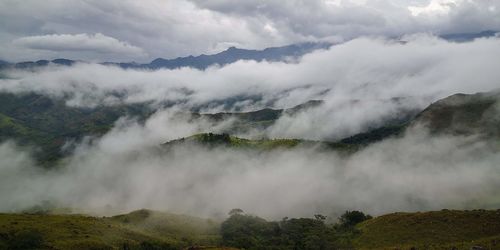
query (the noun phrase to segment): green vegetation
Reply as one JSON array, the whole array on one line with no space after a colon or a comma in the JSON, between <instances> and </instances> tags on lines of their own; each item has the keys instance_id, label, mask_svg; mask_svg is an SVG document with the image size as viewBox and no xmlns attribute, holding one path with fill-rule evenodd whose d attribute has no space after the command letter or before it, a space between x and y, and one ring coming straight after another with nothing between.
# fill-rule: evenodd
<instances>
[{"instance_id":1,"label":"green vegetation","mask_svg":"<svg viewBox=\"0 0 500 250\"><path fill-rule=\"evenodd\" d=\"M99 218L80 215L21 214L0 214L0 249L182 249L189 246L215 246L220 240L218 229L218 223L208 220L194 217L164 213L147 210L140 210L129 214ZM200 249L218 249L213 247Z\"/></svg>"},{"instance_id":2,"label":"green vegetation","mask_svg":"<svg viewBox=\"0 0 500 250\"><path fill-rule=\"evenodd\" d=\"M273 221L269 222L256 216L244 214L242 210L232 210L228 219L221 224L221 229L222 243L225 245L245 249L339 249L352 247L352 240L359 232L353 227L358 223L371 217L364 214L358 211L346 211L340 224L329 224L325 223L326 217L322 215L315 215L314 218L294 218L290 219L286 217L279 221Z\"/></svg>"},{"instance_id":3,"label":"green vegetation","mask_svg":"<svg viewBox=\"0 0 500 250\"><path fill-rule=\"evenodd\" d=\"M197 144L210 147L228 147L237 149L260 150L265 151L279 149L288 149L298 147L315 147L319 149L330 150L336 150L340 152L347 152L345 153L353 152L359 148L357 144L349 144L338 142L339 143L331 142L326 142L306 140L296 139L261 139L253 140L241 138L227 134L201 133L185 138L170 141L163 144L163 146L167 149L174 146L182 144Z\"/></svg>"},{"instance_id":4,"label":"green vegetation","mask_svg":"<svg viewBox=\"0 0 500 250\"><path fill-rule=\"evenodd\" d=\"M500 138L500 130L499 123L498 106L500 98L500 93L490 92L492 93L479 93L471 95L461 94L456 94L438 101L432 104L419 114L411 124L425 124L432 133L443 133L464 135L477 134L493 137Z\"/></svg>"},{"instance_id":5,"label":"green vegetation","mask_svg":"<svg viewBox=\"0 0 500 250\"><path fill-rule=\"evenodd\" d=\"M268 221L259 217L246 214L240 209L233 209L228 219L221 223L206 219L147 210L139 210L131 213L109 217L93 217L82 215L26 214L0 214L0 249L193 249L225 250L248 249L432 249L470 249L474 246L486 249L500 249L500 210L473 210L469 211L447 210L428 212L406 213L394 213L373 218L358 211L346 211L338 220L337 224L328 224L325 216L317 215L312 218L284 218L278 221Z\"/></svg>"},{"instance_id":6,"label":"green vegetation","mask_svg":"<svg viewBox=\"0 0 500 250\"><path fill-rule=\"evenodd\" d=\"M180 241L188 245L216 245L220 242L219 229L219 223L209 219L205 219L184 215L180 215L143 209L126 214L114 216L109 218L113 222L119 223L123 226L132 230L139 230L143 233L157 237L166 237Z\"/></svg>"},{"instance_id":7,"label":"green vegetation","mask_svg":"<svg viewBox=\"0 0 500 250\"><path fill-rule=\"evenodd\" d=\"M107 106L100 106L93 108L89 108L73 107L67 106L63 99L55 99L38 94L31 93L25 94L18 94L0 93L0 142L10 139L15 139L19 144L37 147L39 150L34 153L36 157L42 165L49 166L63 156L62 147L67 141L74 140L78 140L86 136L99 136L109 131L117 119L127 115L144 119L150 115L151 111L146 104Z\"/></svg>"},{"instance_id":8,"label":"green vegetation","mask_svg":"<svg viewBox=\"0 0 500 250\"><path fill-rule=\"evenodd\" d=\"M480 246L486 249L500 249L500 210L474 210L470 211L442 210L443 211L408 213L396 213L380 216L362 223L356 226L361 232L359 237L354 240L354 247L361 249L409 249L413 247L415 249L469 249L473 246Z\"/></svg>"}]
</instances>

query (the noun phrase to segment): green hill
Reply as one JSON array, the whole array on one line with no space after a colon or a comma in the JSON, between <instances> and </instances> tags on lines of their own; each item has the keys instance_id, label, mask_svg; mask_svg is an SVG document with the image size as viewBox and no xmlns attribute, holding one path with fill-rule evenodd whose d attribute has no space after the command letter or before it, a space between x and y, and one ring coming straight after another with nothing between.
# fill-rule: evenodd
<instances>
[{"instance_id":1,"label":"green hill","mask_svg":"<svg viewBox=\"0 0 500 250\"><path fill-rule=\"evenodd\" d=\"M208 220L195 217L158 212L147 210L140 210L128 214L111 217L92 217L84 215L22 214L0 214L0 249L181 249L192 245L205 246L216 245L221 241L218 232L218 223ZM218 249L216 248L202 248L206 249Z\"/></svg>"},{"instance_id":2,"label":"green hill","mask_svg":"<svg viewBox=\"0 0 500 250\"><path fill-rule=\"evenodd\" d=\"M458 249L496 249L500 249L500 210L445 210L429 212L403 213L396 213L379 216L360 223L353 229L346 228L339 224L335 225L323 224L322 218L285 218L280 221L268 221L252 215L233 215L224 222L224 231L220 226L220 222L189 216L146 210L138 210L131 213L109 217L94 217L83 215L21 214L0 214L0 249L212 249L236 249L216 247L225 241L230 247L233 241L238 245L246 242L259 245L268 242L274 247L268 249L289 249L290 245L300 246L298 249L330 249L328 248L316 248L329 242L338 247L352 249Z\"/></svg>"},{"instance_id":3,"label":"green hill","mask_svg":"<svg viewBox=\"0 0 500 250\"><path fill-rule=\"evenodd\" d=\"M10 139L15 140L22 145L38 147L40 150L36 151L35 155L41 164L49 166L54 162L61 158L64 154L61 150L66 141L80 139L84 136L94 135L99 136L109 131L117 119L126 115L138 117L144 119L150 115L152 111L146 104L107 106L100 106L93 108L71 107L66 105L65 100L51 98L43 95L31 93L21 94L0 93L0 142Z\"/></svg>"},{"instance_id":4,"label":"green hill","mask_svg":"<svg viewBox=\"0 0 500 250\"><path fill-rule=\"evenodd\" d=\"M431 133L442 133L460 135L466 135L477 134L489 137L500 137L500 92L488 92L490 93L462 94L456 94L440 100L432 104L415 117L409 126L414 126L423 124L429 129Z\"/></svg>"},{"instance_id":5,"label":"green hill","mask_svg":"<svg viewBox=\"0 0 500 250\"><path fill-rule=\"evenodd\" d=\"M344 152L352 152L358 149L358 145L338 142L328 142L307 140L295 139L258 139L254 140L242 138L225 134L203 133L184 138L173 140L162 144L162 146L167 149L177 146L195 144L210 147L228 147L236 149L259 150L263 151L281 149L287 149L301 147L314 147L325 150L336 150Z\"/></svg>"},{"instance_id":6,"label":"green hill","mask_svg":"<svg viewBox=\"0 0 500 250\"><path fill-rule=\"evenodd\" d=\"M219 232L219 223L210 219L204 219L196 217L142 209L126 214L110 217L109 220L132 230L139 230L143 233L157 237L166 237L187 243L190 245L216 245L220 241Z\"/></svg>"},{"instance_id":7,"label":"green hill","mask_svg":"<svg viewBox=\"0 0 500 250\"><path fill-rule=\"evenodd\" d=\"M413 247L415 249L471 249L472 246L480 246L486 249L500 249L500 210L475 210L469 211L447 210L442 211L407 213L396 213L380 216L362 223L356 227L362 232L359 237L354 240L354 246L359 249L410 249Z\"/></svg>"},{"instance_id":8,"label":"green hill","mask_svg":"<svg viewBox=\"0 0 500 250\"><path fill-rule=\"evenodd\" d=\"M93 108L73 107L67 106L64 99L55 99L39 94L30 93L20 94L0 93L0 142L7 140L14 140L23 145L36 146L35 156L40 164L47 166L51 166L68 152L63 152L62 147L67 141L76 140L89 135L100 136L108 132L119 118L125 116L138 117L142 122L155 111L146 103L138 104L124 104L112 106L98 106ZM317 146L321 148L341 150L351 152L362 146L391 137L400 135L409 127L423 125L429 128L432 133L451 134L481 134L487 137L500 138L500 110L499 106L500 94L495 92L470 95L456 94L433 103L415 117L414 111L410 111L381 127L347 137L337 142L321 142L296 139L272 139L250 140L230 136L224 138L219 135L200 134L166 143L165 145L178 145L181 141L200 142L206 145L222 145L240 148L265 150L280 148L290 148L300 146ZM231 134L254 130L264 129L270 126L283 114L293 114L322 105L322 101L313 100L289 109L264 109L250 112L205 114L191 113L177 114L191 121L203 119L216 123L231 118L234 122L224 133Z\"/></svg>"}]
</instances>

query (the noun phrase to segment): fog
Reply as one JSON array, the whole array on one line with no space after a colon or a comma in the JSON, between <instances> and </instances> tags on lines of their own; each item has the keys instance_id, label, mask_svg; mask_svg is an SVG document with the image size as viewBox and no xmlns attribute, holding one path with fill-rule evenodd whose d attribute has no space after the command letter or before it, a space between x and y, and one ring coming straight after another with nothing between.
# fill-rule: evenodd
<instances>
[{"instance_id":1,"label":"fog","mask_svg":"<svg viewBox=\"0 0 500 250\"><path fill-rule=\"evenodd\" d=\"M295 62L267 62L241 61L222 67L215 66L204 71L188 68L173 70L125 70L120 68L95 64L82 64L72 67L56 66L28 71L24 70L4 72L6 79L0 79L0 91L19 93L32 91L66 99L69 106L81 106L114 105L120 103L139 103L148 102L152 105L175 104L175 108L183 111L195 109L204 112L235 111L247 111L265 108L288 108L314 99L326 101L321 108L311 112L306 112L296 119L284 117L264 133L267 137L296 137L319 140L326 139L338 139L377 126L407 110L421 110L434 101L456 93L471 93L489 91L498 87L500 72L496 67L500 54L500 38L495 37L464 43L453 43L425 34L418 34L395 40L380 38L360 38L307 55Z\"/></svg>"},{"instance_id":2,"label":"fog","mask_svg":"<svg viewBox=\"0 0 500 250\"><path fill-rule=\"evenodd\" d=\"M335 152L302 147L290 150L258 151L222 148L209 148L186 144L167 150L159 148L160 140L151 139L159 136L187 135L197 130L196 127L181 129L182 124L167 112L161 112L144 126L130 120L121 120L116 128L103 137L85 141L79 144L74 154L65 159L59 168L43 170L35 165L26 149L21 149L11 142L3 143L0 147L0 183L1 211L19 211L48 201L56 206L72 208L74 212L110 215L142 208L147 208L222 219L229 210L236 207L267 218L279 219L285 216L310 216L316 213L331 215L339 213L347 209L359 209L376 215L396 211L412 211L448 208L485 208L497 206L500 199L497 191L500 185L498 144L471 137L428 136L424 127L412 128L404 137L391 139L370 146L350 156L340 155ZM160 120L165 126L153 126Z\"/></svg>"},{"instance_id":3,"label":"fog","mask_svg":"<svg viewBox=\"0 0 500 250\"><path fill-rule=\"evenodd\" d=\"M201 132L219 132L232 125L232 120L215 123L203 120L192 120L176 116L176 112L186 112L193 109L205 112L257 110L264 107L287 108L315 99L324 100L324 105L293 115L284 115L273 125L263 131L252 131L240 136L249 137L258 136L334 140L373 128L410 110L421 110L434 101L459 92L472 93L498 89L500 48L500 38L479 39L466 43L452 43L422 34L402 38L406 43L380 38L361 38L307 55L297 61L277 63L242 61L222 67L213 67L203 71L187 68L175 70L126 70L115 67L84 63L71 67L52 66L31 71L21 70L4 72L5 76L0 82L0 91L15 93L36 92L67 100L67 105L84 107L148 102L155 107L162 107L144 123L137 122L133 117L124 117L117 121L113 129L100 138L91 138L69 143L76 151L48 171L37 166L31 155L36 149L17 146L15 141L3 142L0 149L0 211L20 211L48 201L61 207L68 207L77 212L111 214L145 208L219 218L235 207L264 217L277 219L287 216L310 216L316 213L337 214L347 209L362 210L376 215L396 211L411 211L447 208L485 208L498 206L500 199L497 191L500 186L498 143L471 136L429 136L425 126L414 126L400 138L389 139L369 146L349 156L330 151L300 147L294 149L263 152L187 145L176 147L169 151L161 148L160 143ZM230 98L236 99L234 103L227 104ZM166 108L163 103L175 103Z\"/></svg>"}]
</instances>

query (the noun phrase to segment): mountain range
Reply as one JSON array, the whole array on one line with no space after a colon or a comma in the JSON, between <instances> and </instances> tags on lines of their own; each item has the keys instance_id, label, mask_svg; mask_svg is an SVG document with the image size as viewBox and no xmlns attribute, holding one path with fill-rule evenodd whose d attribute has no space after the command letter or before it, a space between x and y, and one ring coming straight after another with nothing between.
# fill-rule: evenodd
<instances>
[{"instance_id":1,"label":"mountain range","mask_svg":"<svg viewBox=\"0 0 500 250\"><path fill-rule=\"evenodd\" d=\"M336 44L326 42L307 42L278 47L272 47L261 50L244 49L233 47L216 54L180 57L169 59L161 58L157 58L149 63L121 62L103 62L102 65L111 65L123 68L144 69L154 70L159 69L175 69L185 67L189 67L202 70L215 65L223 66L240 60L267 61L271 62L293 60L319 49L327 49ZM47 60L29 61L14 63L10 63L0 59L0 69L7 69L11 68L22 69L27 69L46 66L51 64L56 65L70 66L78 62L85 62L80 60L74 60L60 58L52 60ZM480 38L484 38L497 36L498 32L489 30L473 33L455 33L438 35L443 39L453 42L465 42Z\"/></svg>"},{"instance_id":2,"label":"mountain range","mask_svg":"<svg viewBox=\"0 0 500 250\"><path fill-rule=\"evenodd\" d=\"M194 121L202 119L213 124L226 120L233 120L232 125L217 134L208 134L212 131L165 143L165 146L188 142L200 142L204 145L216 146L221 145L247 148L268 149L285 146L290 147L301 145L321 144L328 149L342 150L347 149L348 151L394 136L402 134L406 129L422 125L427 127L431 133L438 134L469 135L474 134L490 138L500 138L499 115L500 95L499 91L490 93L464 94L456 94L433 103L423 110L407 110L398 115L399 119L389 119L383 125L337 141L316 142L299 138L288 138L277 140L264 138L256 140L240 138L233 136L249 129L264 129L274 124L283 114L290 115L320 106L324 103L319 100L313 100L289 109L265 109L248 112L225 112L212 114L192 112L176 113L178 117ZM93 108L71 107L66 105L63 99L54 99L38 94L31 93L22 95L17 95L6 93L0 93L0 141L14 140L23 145L30 145L42 148L35 155L41 164L49 166L69 152L63 152L62 147L68 141L79 140L85 136L101 136L110 130L118 118L125 116L137 117L139 121L147 119L155 110L145 103L139 104L124 104L116 106L100 106Z\"/></svg>"},{"instance_id":3,"label":"mountain range","mask_svg":"<svg viewBox=\"0 0 500 250\"><path fill-rule=\"evenodd\" d=\"M175 69L185 67L190 67L202 70L214 65L222 66L228 64L241 60L267 61L271 62L295 59L303 55L319 49L327 49L333 44L329 43L314 43L311 42L307 43L294 44L280 47L273 47L260 50L254 50L231 47L219 53L208 55L203 54L196 56L179 57L172 59L157 58L149 63L143 64L132 62L103 62L102 65L108 65L117 66L126 69L130 68L139 69L149 69L153 70L160 69ZM47 60L30 61L15 63L8 63L6 62L0 63L0 68L6 68L27 69L35 67L42 67L50 64L57 65L70 66L78 62L84 62L79 60L72 60L60 58L61 59Z\"/></svg>"}]
</instances>

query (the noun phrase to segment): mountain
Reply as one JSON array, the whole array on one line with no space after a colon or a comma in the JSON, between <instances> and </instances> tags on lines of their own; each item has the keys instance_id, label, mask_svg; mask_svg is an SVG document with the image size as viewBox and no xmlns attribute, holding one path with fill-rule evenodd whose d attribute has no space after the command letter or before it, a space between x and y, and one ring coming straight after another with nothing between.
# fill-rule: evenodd
<instances>
[{"instance_id":1,"label":"mountain","mask_svg":"<svg viewBox=\"0 0 500 250\"><path fill-rule=\"evenodd\" d=\"M421 112L415 113L415 110L408 110L399 114L399 119L387 120L384 126L376 128L347 137L336 142L324 142L286 139L276 140L263 139L257 140L249 140L222 134L200 134L190 137L172 141L172 145L180 142L196 142L206 145L228 146L242 148L270 148L291 147L309 145L322 145L323 148L336 149L351 151L355 150L361 146L383 140L387 138L400 135L408 128L423 127L427 128L431 134L468 135L478 135L487 138L500 138L500 92L486 92L488 93L464 94L456 94L434 102ZM305 107L314 107L323 103L320 101L311 101L290 109L281 110L265 109L253 112L243 113L227 113L203 114L206 118L220 120L236 118L238 122L226 132L243 132L250 127L264 129L273 124L276 119L283 113L295 112Z\"/></svg>"},{"instance_id":2,"label":"mountain","mask_svg":"<svg viewBox=\"0 0 500 250\"><path fill-rule=\"evenodd\" d=\"M175 114L178 118L194 122L204 120L214 125L225 120L232 120L231 125L222 131L210 131L165 143L164 148L185 143L199 143L212 146L227 146L239 148L263 150L301 146L317 146L324 149L332 149L350 152L360 147L395 136L401 135L406 129L421 126L427 127L431 133L438 134L468 135L475 134L490 138L500 138L500 92L470 94L456 94L433 103L423 110L404 110L391 119L386 120L382 126L370 128L366 131L353 135L335 142L303 140L299 138L268 139L264 138L256 140L235 137L234 135L254 131L262 131L271 126L284 114L290 115L323 105L323 101L314 100L286 109L265 109L248 112L230 112L208 113L187 112ZM15 140L22 145L36 146L41 149L34 154L41 164L49 166L69 152L62 152L62 146L68 141L79 140L85 136L101 136L110 130L118 118L125 116L138 117L140 122L146 120L155 110L146 103L136 104L124 104L113 106L100 106L92 108L68 107L63 99L54 99L35 93L19 94L0 93L0 141Z\"/></svg>"},{"instance_id":3,"label":"mountain","mask_svg":"<svg viewBox=\"0 0 500 250\"><path fill-rule=\"evenodd\" d=\"M455 94L433 103L416 116L409 126L413 127L422 125L428 128L431 133L462 135L469 135L476 134L491 138L500 138L500 92L495 92L468 94Z\"/></svg>"},{"instance_id":4,"label":"mountain","mask_svg":"<svg viewBox=\"0 0 500 250\"><path fill-rule=\"evenodd\" d=\"M311 100L307 102L288 109L275 109L265 108L260 110L245 112L230 112L208 113L196 113L194 112L189 114L190 118L195 119L203 119L215 122L232 119L234 121L231 126L222 132L232 134L249 132L251 130L263 130L274 124L274 122L280 118L282 114L292 115L301 111L305 111L323 104L323 100Z\"/></svg>"},{"instance_id":5,"label":"mountain","mask_svg":"<svg viewBox=\"0 0 500 250\"><path fill-rule=\"evenodd\" d=\"M162 148L168 150L178 146L190 146L194 145L203 146L211 148L216 147L223 147L244 150L269 151L270 150L298 148L300 147L307 148L315 147L319 150L335 150L340 153L346 153L348 154L354 152L359 148L360 144L351 144L338 142L318 141L299 139L257 139L253 140L249 139L241 138L227 134L202 133L174 140L162 144Z\"/></svg>"},{"instance_id":6,"label":"mountain","mask_svg":"<svg viewBox=\"0 0 500 250\"><path fill-rule=\"evenodd\" d=\"M66 141L77 140L89 135L99 136L110 130L117 119L126 115L134 116L143 119L147 118L153 111L145 104L120 105L114 106L100 106L93 108L89 108L73 107L67 106L63 99L54 99L43 95L31 93L22 94L0 93L0 141L13 139L22 145L38 146L42 149L34 154L40 162L50 164L57 160L64 155L61 149Z\"/></svg>"},{"instance_id":7,"label":"mountain","mask_svg":"<svg viewBox=\"0 0 500 250\"><path fill-rule=\"evenodd\" d=\"M133 62L128 63L126 62L103 62L102 65L111 65L123 68L149 69L153 70L160 69L175 69L183 67L189 67L202 70L214 65L218 65L222 66L228 64L241 60L266 61L274 62L277 61L285 61L291 59L295 59L315 50L322 49L327 49L333 44L329 43L316 43L310 42L306 43L295 44L279 47L273 47L260 50L241 49L235 47L231 47L226 50L216 54L208 55L190 56L171 59L158 58L146 64L140 64ZM28 69L30 68L46 66L50 64L59 65L70 66L77 62L84 62L78 60L60 59L50 60L29 61L12 64L6 63L0 63L0 69L7 68Z\"/></svg>"},{"instance_id":8,"label":"mountain","mask_svg":"<svg viewBox=\"0 0 500 250\"><path fill-rule=\"evenodd\" d=\"M16 94L0 92L0 141L13 140L22 145L35 146L41 148L34 155L41 164L49 166L67 153L61 151L64 144L68 141L77 141L86 136L101 136L110 130L118 118L125 116L136 117L142 122L156 110L146 103L132 104L123 104L111 106L99 106L92 108L67 106L64 99L58 99L39 94L32 93ZM321 101L311 101L290 109L265 109L251 112L239 113L227 113L201 114L196 112L179 114L177 115L187 119L206 119L215 123L230 118L239 119L229 131L240 131L245 128L262 128L271 124L284 112L296 112L321 104Z\"/></svg>"},{"instance_id":9,"label":"mountain","mask_svg":"<svg viewBox=\"0 0 500 250\"><path fill-rule=\"evenodd\" d=\"M203 70L211 66L217 65L222 66L241 60L266 61L274 62L279 61L286 61L290 59L295 59L319 49L329 49L334 44L325 42L307 42L278 47L272 47L261 50L241 49L242 48L231 47L226 50L216 54L180 57L169 59L159 58L155 59L149 63L142 64L133 62L103 62L102 65L111 65L123 68L148 69L154 70L159 69L175 69L185 67L189 67ZM26 69L45 66L50 64L59 65L70 66L77 62L84 62L80 60L61 59L30 61L15 63L10 63L0 60L0 69L11 68ZM491 30L472 33L458 33L442 34L438 36L443 39L455 42L467 42L479 38L495 37L500 32Z\"/></svg>"},{"instance_id":10,"label":"mountain","mask_svg":"<svg viewBox=\"0 0 500 250\"><path fill-rule=\"evenodd\" d=\"M485 30L487 31L483 31L476 33L458 33L444 34L439 36L444 39L449 41L460 42L466 42L471 41L478 38L482 38L495 37L500 32L491 30Z\"/></svg>"},{"instance_id":11,"label":"mountain","mask_svg":"<svg viewBox=\"0 0 500 250\"><path fill-rule=\"evenodd\" d=\"M224 51L213 55L204 55L184 57L179 57L175 59L168 59L158 58L154 60L149 64L138 66L152 69L165 68L172 69L184 67L191 67L199 69L205 69L210 66L214 65L218 65L222 66L228 64L233 63L239 60L268 61L283 61L289 58L296 58L318 49L328 49L333 44L327 43L303 43L301 44L296 44L280 47L267 48L263 50L256 50L240 49L235 47L231 47Z\"/></svg>"}]
</instances>

